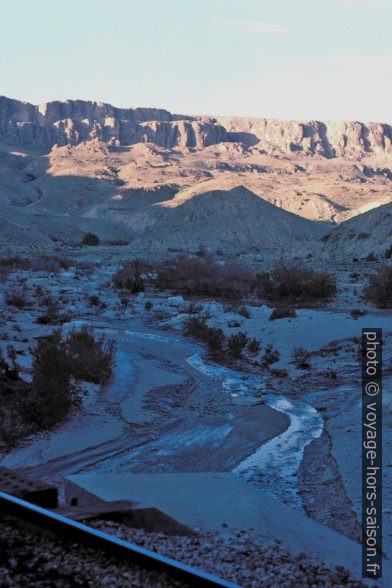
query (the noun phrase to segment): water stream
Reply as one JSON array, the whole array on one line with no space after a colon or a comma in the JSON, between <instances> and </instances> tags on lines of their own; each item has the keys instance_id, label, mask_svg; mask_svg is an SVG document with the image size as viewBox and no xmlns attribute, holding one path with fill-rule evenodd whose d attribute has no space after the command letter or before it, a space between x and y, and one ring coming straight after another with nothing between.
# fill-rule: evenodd
<instances>
[{"instance_id":1,"label":"water stream","mask_svg":"<svg viewBox=\"0 0 392 588\"><path fill-rule=\"evenodd\" d=\"M320 436L323 426L322 418L312 405L302 400L293 400L267 391L260 375L243 373L224 366L207 362L199 346L187 342L187 346L194 351L187 359L187 363L201 373L219 382L224 393L230 395L235 403L251 405L262 400L272 408L288 415L290 419L290 424L286 431L266 442L235 467L233 473L238 474L258 486L269 491L278 498L294 506L301 507L301 502L297 492L297 473L305 447L311 440ZM124 334L128 345L133 338L152 340L169 345L184 345L184 341L176 336L127 329L125 325L107 325L90 319L68 322L67 329L88 324L94 328L115 335L118 345L117 357L121 356L121 349L124 344ZM117 369L121 371L122 366L118 364ZM105 393L110 391L110 383Z\"/></svg>"},{"instance_id":2,"label":"water stream","mask_svg":"<svg viewBox=\"0 0 392 588\"><path fill-rule=\"evenodd\" d=\"M272 408L288 415L290 419L290 425L285 432L265 443L239 464L233 471L260 487L269 491L281 500L296 506L301 507L301 502L297 492L297 473L302 457L304 448L311 440L320 436L323 426L322 418L316 410L309 404L300 400L293 400L263 391L263 386L258 375L247 375L244 379L244 374L225 367L206 363L201 353L197 353L188 358L188 363L202 373L220 381L224 390L234 398L242 397L251 400L259 396Z\"/></svg>"}]
</instances>

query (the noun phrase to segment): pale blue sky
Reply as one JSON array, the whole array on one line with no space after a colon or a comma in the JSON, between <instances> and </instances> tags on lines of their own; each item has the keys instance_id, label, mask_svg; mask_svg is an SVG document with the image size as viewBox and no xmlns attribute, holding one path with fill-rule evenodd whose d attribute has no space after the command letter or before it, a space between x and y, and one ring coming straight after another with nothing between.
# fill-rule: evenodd
<instances>
[{"instance_id":1,"label":"pale blue sky","mask_svg":"<svg viewBox=\"0 0 392 588\"><path fill-rule=\"evenodd\" d=\"M182 113L271 117L289 119L344 119L392 121L392 0L2 0L0 46L0 94L37 103L56 99L77 98L106 101L118 106L156 106Z\"/></svg>"}]
</instances>

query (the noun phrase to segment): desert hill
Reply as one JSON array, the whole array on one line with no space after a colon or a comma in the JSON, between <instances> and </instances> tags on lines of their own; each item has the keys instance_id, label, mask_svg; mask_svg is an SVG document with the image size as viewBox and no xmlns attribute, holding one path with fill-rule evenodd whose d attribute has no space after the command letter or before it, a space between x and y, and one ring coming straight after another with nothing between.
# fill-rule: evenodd
<instances>
[{"instance_id":1,"label":"desert hill","mask_svg":"<svg viewBox=\"0 0 392 588\"><path fill-rule=\"evenodd\" d=\"M309 243L320 240L325 231L323 224L309 221L277 207L262 199L242 186L229 190L220 190L208 191L185 199L177 196L169 201L158 203L155 207L159 211L155 218L155 223L148 226L145 231L143 237L151 242L158 249L165 247L191 249L195 247L195 235L201 245L206 244L211 248L235 251L239 249L260 252L279 251L282 255L293 247L297 250Z\"/></svg>"},{"instance_id":2,"label":"desert hill","mask_svg":"<svg viewBox=\"0 0 392 588\"><path fill-rule=\"evenodd\" d=\"M392 203L376 207L357 216L351 219L337 227L330 233L324 236L323 240L325 244L323 251L324 256L330 257L341 256L346 256L352 258L356 258L377 255L383 256L388 248L392 248Z\"/></svg>"}]
</instances>

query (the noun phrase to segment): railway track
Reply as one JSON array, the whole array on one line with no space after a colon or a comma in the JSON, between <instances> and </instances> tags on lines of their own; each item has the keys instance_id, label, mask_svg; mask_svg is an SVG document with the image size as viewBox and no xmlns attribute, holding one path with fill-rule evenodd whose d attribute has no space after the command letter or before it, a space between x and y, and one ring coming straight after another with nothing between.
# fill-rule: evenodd
<instances>
[{"instance_id":1,"label":"railway track","mask_svg":"<svg viewBox=\"0 0 392 588\"><path fill-rule=\"evenodd\" d=\"M205 572L160 555L156 553L93 528L6 493L0 491L0 514L10 516L24 522L56 534L63 539L105 552L119 560L146 570L165 574L174 580L181 582L186 586L192 586L206 588L239 588L237 585Z\"/></svg>"}]
</instances>

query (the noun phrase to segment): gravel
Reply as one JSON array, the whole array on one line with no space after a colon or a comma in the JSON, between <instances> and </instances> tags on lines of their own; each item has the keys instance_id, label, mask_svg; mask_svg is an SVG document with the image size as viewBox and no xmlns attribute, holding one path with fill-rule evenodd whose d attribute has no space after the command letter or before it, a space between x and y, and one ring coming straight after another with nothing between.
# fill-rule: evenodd
<instances>
[{"instance_id":1,"label":"gravel","mask_svg":"<svg viewBox=\"0 0 392 588\"><path fill-rule=\"evenodd\" d=\"M63 540L44 531L21 524L9 517L0 517L0 588L16 587L21 588L73 588L79 586L85 588L131 588L169 588L174 587L185 588L185 584L175 581L164 574L146 571L140 568L123 563L106 555L102 552Z\"/></svg>"},{"instance_id":2,"label":"gravel","mask_svg":"<svg viewBox=\"0 0 392 588\"><path fill-rule=\"evenodd\" d=\"M194 536L180 536L150 533L108 520L95 520L88 523L93 527L166 556L214 574L245 588L269 587L280 588L304 588L314 586L332 587L343 586L356 588L364 586L360 580L353 579L347 570L340 566L331 569L310 559L304 554L294 555L276 543L267 546L262 538L251 532L238 532L226 537L210 532L201 532ZM19 522L10 517L0 517L0 587L52 587L61 588L78 586L99 588L104 587L120 588L181 587L185 585L157 572L149 572L114 559L100 551L84 547Z\"/></svg>"},{"instance_id":3,"label":"gravel","mask_svg":"<svg viewBox=\"0 0 392 588\"><path fill-rule=\"evenodd\" d=\"M237 532L224 538L217 533L207 532L199 532L196 537L168 535L161 533L147 533L140 529L134 529L113 521L91 520L90 525L103 531L189 565L200 568L246 588L271 587L278 588L304 588L312 586L345 586L356 588L365 586L360 580L352 578L347 570L340 566L330 569L308 558L304 553L294 555L275 542L269 546L265 546L265 539L252 532Z\"/></svg>"}]
</instances>

